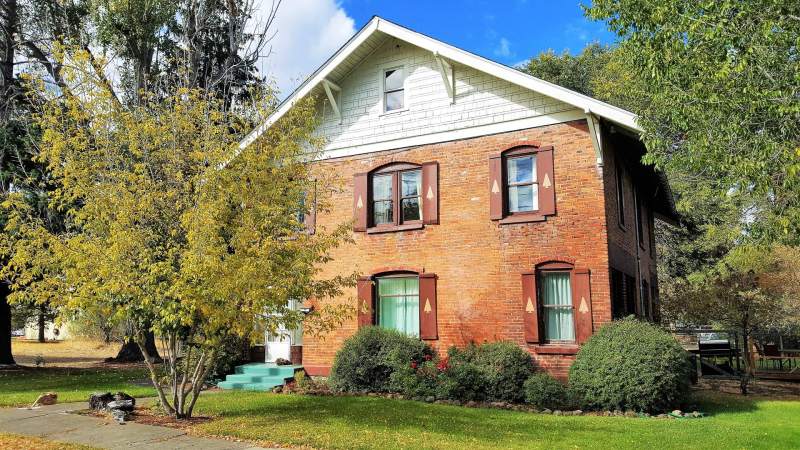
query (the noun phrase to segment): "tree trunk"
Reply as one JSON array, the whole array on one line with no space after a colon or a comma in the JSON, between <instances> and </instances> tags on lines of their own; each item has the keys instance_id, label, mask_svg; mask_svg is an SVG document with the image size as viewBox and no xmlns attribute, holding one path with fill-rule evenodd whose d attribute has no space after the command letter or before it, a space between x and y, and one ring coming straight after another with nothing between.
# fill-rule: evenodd
<instances>
[{"instance_id":1,"label":"tree trunk","mask_svg":"<svg viewBox=\"0 0 800 450\"><path fill-rule=\"evenodd\" d=\"M39 305L38 324L38 343L42 343L46 342L45 332L46 328L45 313L45 305Z\"/></svg>"},{"instance_id":2,"label":"tree trunk","mask_svg":"<svg viewBox=\"0 0 800 450\"><path fill-rule=\"evenodd\" d=\"M0 123L6 120L8 111L11 107L14 96L13 92L15 83L14 78L14 65L16 42L16 36L18 32L18 6L16 0L3 0L0 4Z\"/></svg>"},{"instance_id":3,"label":"tree trunk","mask_svg":"<svg viewBox=\"0 0 800 450\"><path fill-rule=\"evenodd\" d=\"M11 313L11 309L7 301L7 297L10 291L8 284L4 282L0 282L0 366L5 365L14 365L16 364L12 354L11 337L12 328Z\"/></svg>"},{"instance_id":4,"label":"tree trunk","mask_svg":"<svg viewBox=\"0 0 800 450\"><path fill-rule=\"evenodd\" d=\"M140 347L132 337L127 337L116 357L108 359L107 361L124 363L131 362L140 362L144 361L144 356ZM156 347L154 335L152 332L147 332L145 345L146 345L148 354L153 360L153 362L160 362L161 358Z\"/></svg>"}]
</instances>

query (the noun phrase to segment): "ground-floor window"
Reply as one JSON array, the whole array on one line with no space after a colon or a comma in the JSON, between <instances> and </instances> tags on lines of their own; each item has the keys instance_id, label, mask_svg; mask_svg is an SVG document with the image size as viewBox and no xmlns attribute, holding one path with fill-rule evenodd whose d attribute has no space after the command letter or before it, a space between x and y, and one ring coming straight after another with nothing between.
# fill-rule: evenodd
<instances>
[{"instance_id":1,"label":"ground-floor window","mask_svg":"<svg viewBox=\"0 0 800 450\"><path fill-rule=\"evenodd\" d=\"M573 314L570 272L554 271L543 271L539 275L541 290L544 336L546 341L575 341L575 331Z\"/></svg>"},{"instance_id":2,"label":"ground-floor window","mask_svg":"<svg viewBox=\"0 0 800 450\"><path fill-rule=\"evenodd\" d=\"M377 324L382 327L394 329L414 337L419 337L419 279L416 275L412 276L404 275L391 275L377 278Z\"/></svg>"}]
</instances>

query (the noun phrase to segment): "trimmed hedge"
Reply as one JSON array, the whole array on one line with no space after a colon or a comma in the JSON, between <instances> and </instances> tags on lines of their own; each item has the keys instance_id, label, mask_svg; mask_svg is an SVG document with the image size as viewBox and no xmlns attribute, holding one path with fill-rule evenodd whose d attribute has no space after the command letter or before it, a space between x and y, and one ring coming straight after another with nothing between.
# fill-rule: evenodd
<instances>
[{"instance_id":1,"label":"trimmed hedge","mask_svg":"<svg viewBox=\"0 0 800 450\"><path fill-rule=\"evenodd\" d=\"M670 334L654 326L631 317L604 326L582 346L569 373L569 386L586 409L619 410L634 410L646 412L662 412L675 408L685 401L690 385L691 368L689 355Z\"/></svg>"},{"instance_id":2,"label":"trimmed hedge","mask_svg":"<svg viewBox=\"0 0 800 450\"><path fill-rule=\"evenodd\" d=\"M533 361L530 355L516 343L500 341L478 345L471 344L462 350L453 347L448 350L450 366L472 365L481 373L484 385L484 396L486 401L504 401L520 403L524 398L523 383L533 374L534 368Z\"/></svg>"},{"instance_id":3,"label":"trimmed hedge","mask_svg":"<svg viewBox=\"0 0 800 450\"><path fill-rule=\"evenodd\" d=\"M574 405L567 387L547 373L536 373L526 380L524 386L525 398L526 402L538 408L556 410L560 410L571 409Z\"/></svg>"},{"instance_id":4,"label":"trimmed hedge","mask_svg":"<svg viewBox=\"0 0 800 450\"><path fill-rule=\"evenodd\" d=\"M433 357L433 351L426 343L396 331L374 326L360 328L357 333L346 340L336 355L330 376L330 385L333 390L344 392L364 393L369 392L398 392L398 387L392 381L392 374L403 370L412 362L420 363Z\"/></svg>"}]
</instances>

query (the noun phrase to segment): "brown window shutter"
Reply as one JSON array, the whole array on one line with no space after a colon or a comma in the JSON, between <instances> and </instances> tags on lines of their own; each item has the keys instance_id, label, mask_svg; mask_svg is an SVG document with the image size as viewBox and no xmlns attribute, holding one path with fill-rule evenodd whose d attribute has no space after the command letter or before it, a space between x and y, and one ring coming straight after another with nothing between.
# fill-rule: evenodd
<instances>
[{"instance_id":1,"label":"brown window shutter","mask_svg":"<svg viewBox=\"0 0 800 450\"><path fill-rule=\"evenodd\" d=\"M357 307L358 327L368 326L373 324L374 296L373 282L372 277L360 277L357 281L358 305Z\"/></svg>"},{"instance_id":2,"label":"brown window shutter","mask_svg":"<svg viewBox=\"0 0 800 450\"><path fill-rule=\"evenodd\" d=\"M314 181L312 185L311 191L306 195L307 207L307 211L305 211L304 222L305 227L307 233L311 234L315 234L316 218L317 207L316 188L316 181Z\"/></svg>"},{"instance_id":3,"label":"brown window shutter","mask_svg":"<svg viewBox=\"0 0 800 450\"><path fill-rule=\"evenodd\" d=\"M554 171L553 148L541 149L537 154L537 175L539 198L539 213L542 215L554 215L556 210L555 199L555 186Z\"/></svg>"},{"instance_id":4,"label":"brown window shutter","mask_svg":"<svg viewBox=\"0 0 800 450\"><path fill-rule=\"evenodd\" d=\"M429 162L422 165L422 190L423 220L423 224L439 224L438 209L439 205L438 190L438 162Z\"/></svg>"},{"instance_id":5,"label":"brown window shutter","mask_svg":"<svg viewBox=\"0 0 800 450\"><path fill-rule=\"evenodd\" d=\"M490 220L498 220L502 219L504 215L505 195L505 191L502 170L502 158L499 154L489 159L489 186Z\"/></svg>"},{"instance_id":6,"label":"brown window shutter","mask_svg":"<svg viewBox=\"0 0 800 450\"><path fill-rule=\"evenodd\" d=\"M361 232L366 231L369 206L368 201L368 173L359 173L354 176L354 223L353 227L354 231Z\"/></svg>"},{"instance_id":7,"label":"brown window shutter","mask_svg":"<svg viewBox=\"0 0 800 450\"><path fill-rule=\"evenodd\" d=\"M437 313L436 280L436 274L426 273L419 275L420 321L420 339L433 340L438 339Z\"/></svg>"},{"instance_id":8,"label":"brown window shutter","mask_svg":"<svg viewBox=\"0 0 800 450\"><path fill-rule=\"evenodd\" d=\"M535 272L526 272L522 274L522 292L523 320L525 340L529 343L539 343L539 338L538 305L536 291L536 277Z\"/></svg>"},{"instance_id":9,"label":"brown window shutter","mask_svg":"<svg viewBox=\"0 0 800 450\"><path fill-rule=\"evenodd\" d=\"M588 269L576 269L574 273L573 302L576 332L576 339L579 344L586 342L591 336L593 332L593 326L591 300L590 277L590 273Z\"/></svg>"}]
</instances>

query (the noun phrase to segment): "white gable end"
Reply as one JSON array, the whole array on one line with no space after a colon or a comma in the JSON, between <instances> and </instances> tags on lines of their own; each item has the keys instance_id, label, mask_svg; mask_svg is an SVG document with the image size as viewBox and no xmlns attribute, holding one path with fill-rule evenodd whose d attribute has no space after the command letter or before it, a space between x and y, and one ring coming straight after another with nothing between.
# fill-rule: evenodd
<instances>
[{"instance_id":1,"label":"white gable end","mask_svg":"<svg viewBox=\"0 0 800 450\"><path fill-rule=\"evenodd\" d=\"M334 157L449 140L491 133L492 129L507 131L586 117L583 112L568 104L467 66L453 64L455 79L454 102L450 97L433 53L398 39L390 38L337 83L342 89L334 94L340 117L324 94L320 95L318 113L322 119L317 133L326 139L326 156ZM382 79L385 69L403 67L405 74L405 108L396 112L384 112Z\"/></svg>"}]
</instances>

